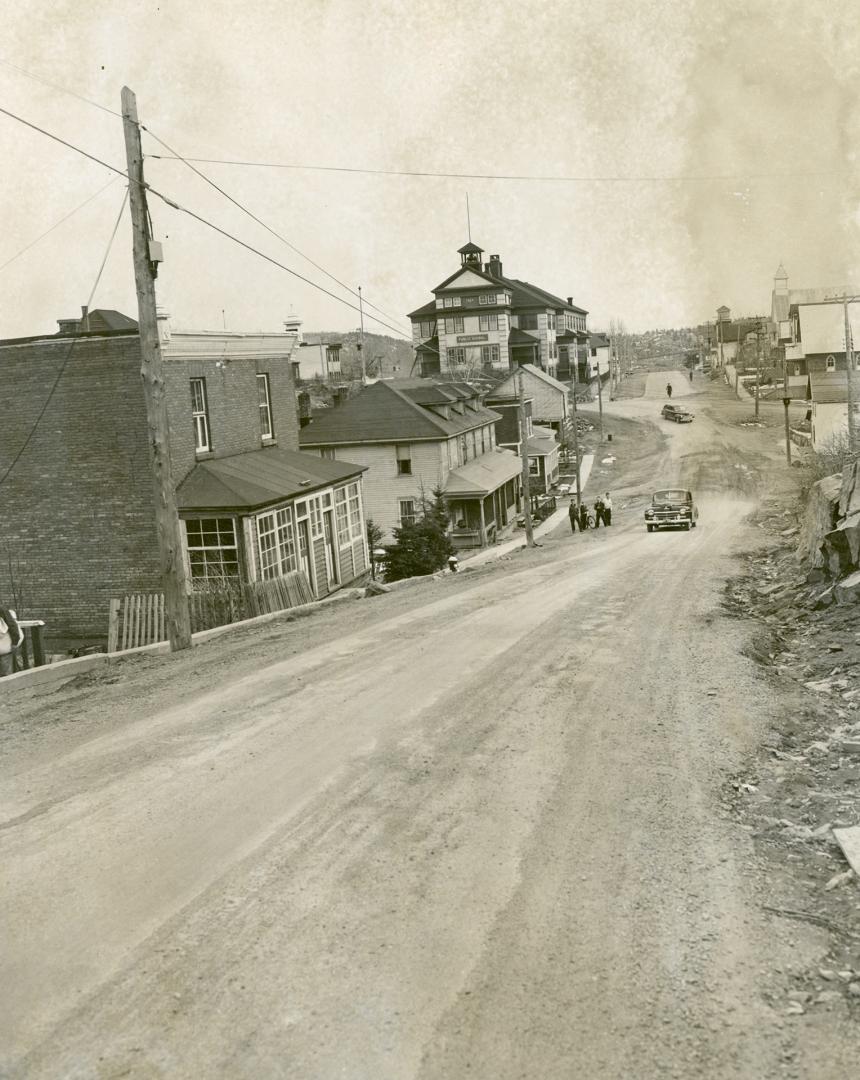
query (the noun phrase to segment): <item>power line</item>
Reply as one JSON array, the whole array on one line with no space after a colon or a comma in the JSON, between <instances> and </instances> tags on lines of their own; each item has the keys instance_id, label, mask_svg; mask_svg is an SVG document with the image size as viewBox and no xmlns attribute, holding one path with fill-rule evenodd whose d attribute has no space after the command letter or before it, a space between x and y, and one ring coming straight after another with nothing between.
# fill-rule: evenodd
<instances>
[{"instance_id":1,"label":"power line","mask_svg":"<svg viewBox=\"0 0 860 1080\"><path fill-rule=\"evenodd\" d=\"M188 158L183 157L150 129L141 123L140 127L179 160L185 164L197 175L258 224L321 272L354 296L358 297L357 291L342 281L308 256L282 235L272 228L243 204L228 193L209 177L194 166ZM363 303L372 308L389 319L398 321L398 317L390 314L376 305L364 299Z\"/></svg>"},{"instance_id":2,"label":"power line","mask_svg":"<svg viewBox=\"0 0 860 1080\"><path fill-rule=\"evenodd\" d=\"M24 76L59 92L64 93L106 113L122 119L122 114L88 98L74 91L34 74L15 64L1 57L0 64L14 70Z\"/></svg>"},{"instance_id":3,"label":"power line","mask_svg":"<svg viewBox=\"0 0 860 1080\"><path fill-rule=\"evenodd\" d=\"M25 452L45 415L71 358L74 349L80 338L75 336L71 342L62 362L59 370L41 408L24 441L10 464L0 479L0 487L5 482ZM127 190L124 195L120 211L113 228L87 304L87 309L91 304L119 226L128 196Z\"/></svg>"},{"instance_id":4,"label":"power line","mask_svg":"<svg viewBox=\"0 0 860 1080\"><path fill-rule=\"evenodd\" d=\"M680 175L670 176L648 175L564 175L473 173L352 167L325 165L252 161L232 159L192 158L180 159L162 155L148 155L161 160L183 160L189 162L259 168L331 172L357 174L427 178L537 182L592 183L619 183L734 182L763 179L799 179L832 176L832 172L803 172L746 174Z\"/></svg>"},{"instance_id":5,"label":"power line","mask_svg":"<svg viewBox=\"0 0 860 1080\"><path fill-rule=\"evenodd\" d=\"M187 208L181 206L173 200L145 183L143 185L149 193L158 198L171 207L188 215L241 246L333 299L343 305L360 312L360 308L322 286L257 249ZM75 145L66 141L10 111L0 107L0 112L72 150L122 176L132 182L125 171L107 163ZM391 330L399 336L403 336L403 331L376 316L368 314L368 318Z\"/></svg>"},{"instance_id":6,"label":"power line","mask_svg":"<svg viewBox=\"0 0 860 1080\"><path fill-rule=\"evenodd\" d=\"M113 176L110 181L96 192L90 196L39 236L32 241L5 262L0 265L0 271L1 271L34 246L53 231L95 199L116 182L117 178Z\"/></svg>"}]
</instances>

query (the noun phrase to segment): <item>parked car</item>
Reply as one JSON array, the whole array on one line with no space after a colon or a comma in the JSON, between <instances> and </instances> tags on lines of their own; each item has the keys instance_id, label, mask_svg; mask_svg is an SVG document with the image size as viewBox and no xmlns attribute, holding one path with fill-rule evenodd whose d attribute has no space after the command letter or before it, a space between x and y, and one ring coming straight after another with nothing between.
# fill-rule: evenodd
<instances>
[{"instance_id":1,"label":"parked car","mask_svg":"<svg viewBox=\"0 0 860 1080\"><path fill-rule=\"evenodd\" d=\"M694 419L694 415L680 406L669 404L665 404L662 409L661 416L665 419L672 420L681 423L689 423Z\"/></svg>"},{"instance_id":2,"label":"parked car","mask_svg":"<svg viewBox=\"0 0 860 1080\"><path fill-rule=\"evenodd\" d=\"M698 511L691 491L682 489L662 489L653 493L650 506L645 510L645 520L648 533L658 529L672 527L687 530L697 527Z\"/></svg>"}]
</instances>

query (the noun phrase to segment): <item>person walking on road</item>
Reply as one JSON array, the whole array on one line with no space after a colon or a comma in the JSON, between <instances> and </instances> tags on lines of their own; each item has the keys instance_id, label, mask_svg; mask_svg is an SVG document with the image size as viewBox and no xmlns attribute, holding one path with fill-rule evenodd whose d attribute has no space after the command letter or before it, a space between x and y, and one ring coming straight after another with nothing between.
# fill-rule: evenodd
<instances>
[{"instance_id":1,"label":"person walking on road","mask_svg":"<svg viewBox=\"0 0 860 1080\"><path fill-rule=\"evenodd\" d=\"M576 533L576 528L579 523L579 510L574 500L572 500L569 507L569 519L572 533Z\"/></svg>"},{"instance_id":2,"label":"person walking on road","mask_svg":"<svg viewBox=\"0 0 860 1080\"><path fill-rule=\"evenodd\" d=\"M689 376L691 384L693 382L693 378L694 372L692 368L691 368L689 372Z\"/></svg>"},{"instance_id":3,"label":"person walking on road","mask_svg":"<svg viewBox=\"0 0 860 1080\"><path fill-rule=\"evenodd\" d=\"M612 511L612 500L609 492L607 491L603 499L603 518L605 526L608 527L611 525Z\"/></svg>"},{"instance_id":4,"label":"person walking on road","mask_svg":"<svg viewBox=\"0 0 860 1080\"><path fill-rule=\"evenodd\" d=\"M672 397L672 392L673 392L671 383L668 383L666 389L667 396L670 398Z\"/></svg>"}]
</instances>

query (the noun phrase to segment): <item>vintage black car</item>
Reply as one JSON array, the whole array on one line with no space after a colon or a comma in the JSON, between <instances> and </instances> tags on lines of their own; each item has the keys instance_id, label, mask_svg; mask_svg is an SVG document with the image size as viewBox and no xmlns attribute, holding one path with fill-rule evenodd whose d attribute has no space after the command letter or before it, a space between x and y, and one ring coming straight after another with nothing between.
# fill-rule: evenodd
<instances>
[{"instance_id":1,"label":"vintage black car","mask_svg":"<svg viewBox=\"0 0 860 1080\"><path fill-rule=\"evenodd\" d=\"M694 415L681 407L670 404L665 404L662 409L661 416L666 419L681 423L690 423L694 419Z\"/></svg>"},{"instance_id":2,"label":"vintage black car","mask_svg":"<svg viewBox=\"0 0 860 1080\"><path fill-rule=\"evenodd\" d=\"M659 490L653 493L650 506L645 510L645 521L648 532L664 528L680 528L686 530L697 527L698 509L694 501L692 493L688 490L673 488Z\"/></svg>"}]
</instances>

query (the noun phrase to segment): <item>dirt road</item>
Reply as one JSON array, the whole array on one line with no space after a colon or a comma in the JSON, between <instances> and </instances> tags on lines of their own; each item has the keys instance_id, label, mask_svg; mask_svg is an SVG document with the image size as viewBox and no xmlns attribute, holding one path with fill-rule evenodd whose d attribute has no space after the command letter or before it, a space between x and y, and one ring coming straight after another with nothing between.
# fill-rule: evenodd
<instances>
[{"instance_id":1,"label":"dirt road","mask_svg":"<svg viewBox=\"0 0 860 1080\"><path fill-rule=\"evenodd\" d=\"M761 994L761 974L816 957L817 930L776 925L762 910L748 836L720 809L720 788L757 744L780 704L742 654L748 629L719 613L732 552L750 540L744 521L768 453L767 435L737 429L728 394L714 387L686 402L698 415L693 425L662 425L666 445L613 481L616 523L611 530L571 537L565 526L545 547L487 571L345 607L313 628L311 619L168 661L130 666L119 683L70 688L19 703L34 731L5 702L0 717L14 733L5 746L0 805L4 944L0 960L2 1076L42 1077L526 1078L844 1077L853 1073L855 1048L835 1020L787 1017ZM693 533L645 533L643 468L654 484L684 483L700 493L700 523ZM665 395L666 372L650 378L644 399L615 403L618 415L653 420Z\"/></svg>"}]
</instances>

